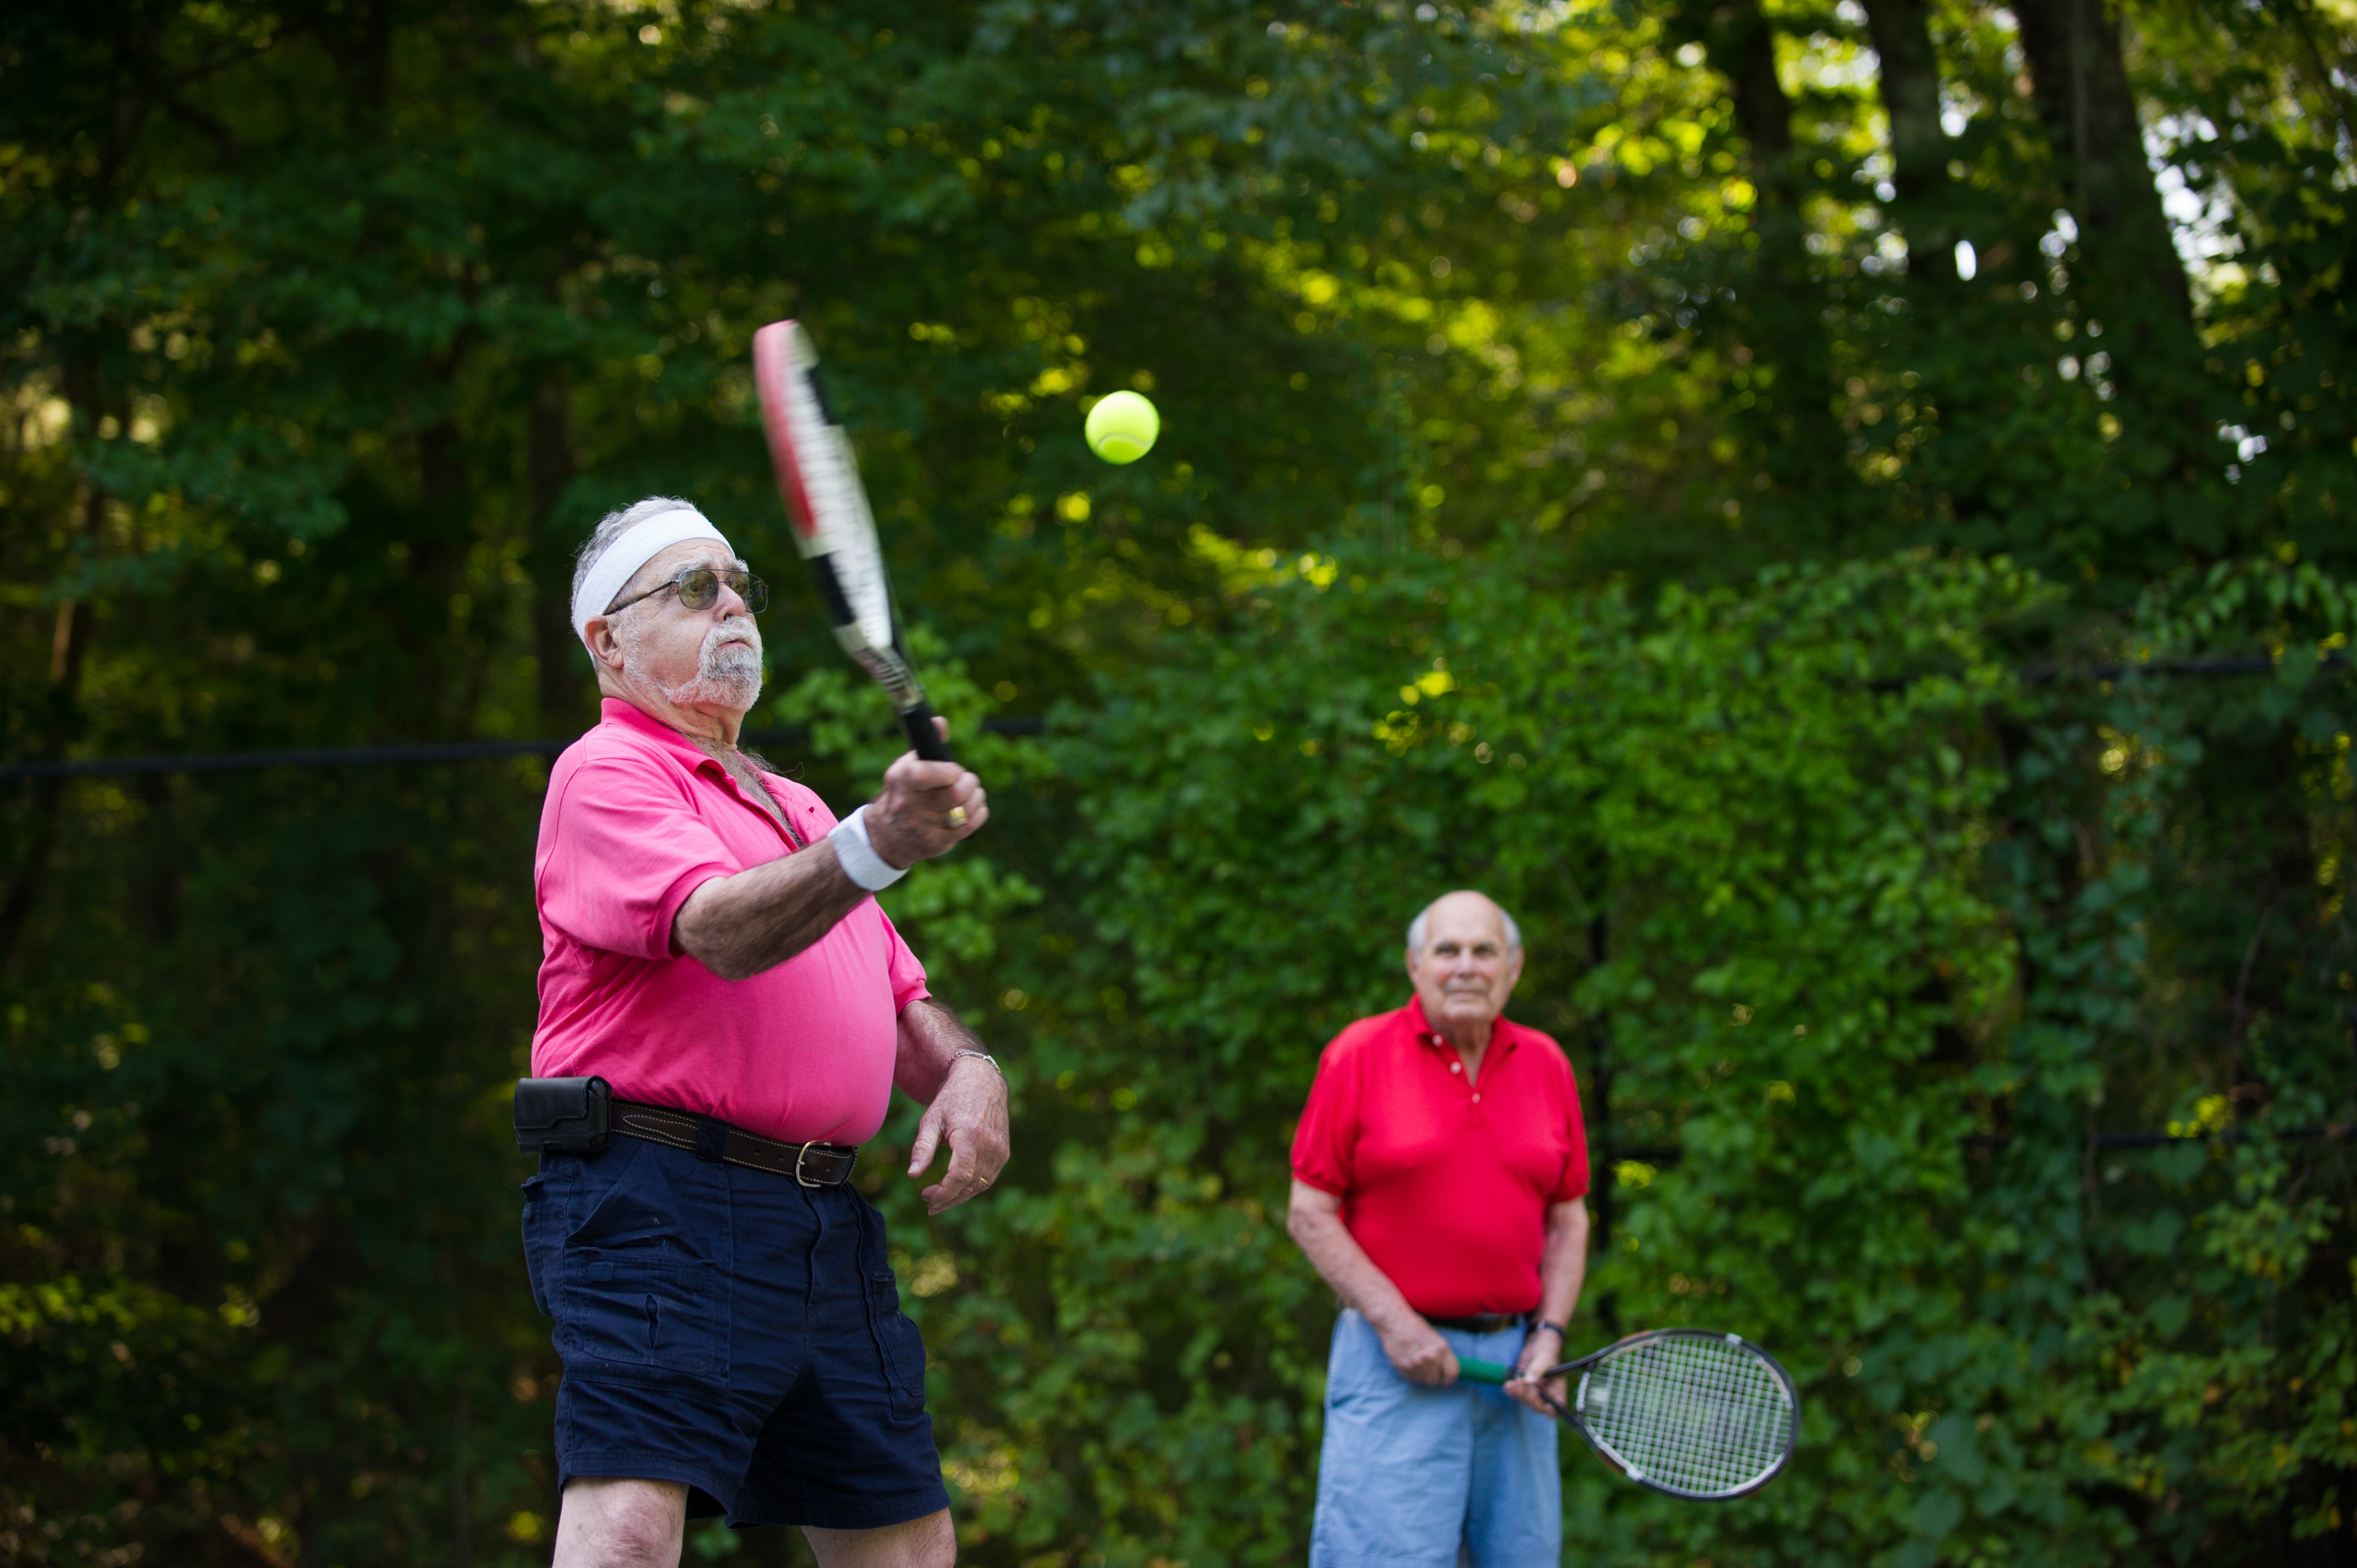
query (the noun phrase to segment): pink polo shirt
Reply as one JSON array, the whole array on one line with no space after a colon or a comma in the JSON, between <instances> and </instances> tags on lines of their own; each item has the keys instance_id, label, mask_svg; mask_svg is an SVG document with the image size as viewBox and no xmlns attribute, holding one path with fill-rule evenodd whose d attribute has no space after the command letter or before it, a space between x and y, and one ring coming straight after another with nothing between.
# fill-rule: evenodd
<instances>
[{"instance_id":1,"label":"pink polo shirt","mask_svg":"<svg viewBox=\"0 0 2357 1568\"><path fill-rule=\"evenodd\" d=\"M874 899L862 900L815 944L785 962L741 982L726 982L672 945L676 912L697 886L794 853L790 839L715 757L627 702L605 699L601 723L558 757L545 796L535 859L535 897L544 943L531 1069L537 1077L603 1076L617 1097L697 1112L773 1139L860 1144L881 1127L891 1092L899 1009L928 993L923 969ZM813 791L773 774L761 781L807 844L824 837L837 820Z\"/></svg>"}]
</instances>

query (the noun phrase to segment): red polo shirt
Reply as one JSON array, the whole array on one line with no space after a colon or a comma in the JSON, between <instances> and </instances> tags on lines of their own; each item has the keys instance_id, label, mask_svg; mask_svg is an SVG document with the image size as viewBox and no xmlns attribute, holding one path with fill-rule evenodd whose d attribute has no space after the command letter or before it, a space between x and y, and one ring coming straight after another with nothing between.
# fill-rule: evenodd
<instances>
[{"instance_id":1,"label":"red polo shirt","mask_svg":"<svg viewBox=\"0 0 2357 1568\"><path fill-rule=\"evenodd\" d=\"M672 945L674 916L696 886L796 852L776 820L697 745L627 703L608 698L600 724L563 754L551 772L535 859L535 894L544 943L532 1066L535 1076L604 1076L618 1097L699 1112L776 1140L858 1143L875 1134L888 1111L898 1047L898 1014L927 993L924 971L873 898L862 900L809 949L745 981L726 982ZM773 773L759 781L807 845L826 836L836 820L818 795Z\"/></svg>"},{"instance_id":2,"label":"red polo shirt","mask_svg":"<svg viewBox=\"0 0 2357 1568\"><path fill-rule=\"evenodd\" d=\"M1414 1308L1430 1317L1532 1311L1539 1304L1545 1209L1583 1196L1588 1187L1587 1156L1575 1078L1561 1047L1543 1033L1499 1019L1474 1084L1468 1083L1456 1049L1430 1028L1416 1000L1405 1008L1353 1022L1325 1048L1294 1144L1291 1166L1298 1180L1341 1198L1344 1226Z\"/></svg>"}]
</instances>

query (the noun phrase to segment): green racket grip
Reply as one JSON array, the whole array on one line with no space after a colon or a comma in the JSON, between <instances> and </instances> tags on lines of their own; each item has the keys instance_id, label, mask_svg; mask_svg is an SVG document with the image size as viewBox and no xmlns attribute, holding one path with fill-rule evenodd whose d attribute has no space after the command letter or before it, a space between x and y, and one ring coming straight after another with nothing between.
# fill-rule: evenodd
<instances>
[{"instance_id":1,"label":"green racket grip","mask_svg":"<svg viewBox=\"0 0 2357 1568\"><path fill-rule=\"evenodd\" d=\"M1458 1362L1459 1379L1467 1381L1502 1386L1512 1374L1513 1369L1502 1364L1477 1359L1459 1357Z\"/></svg>"}]
</instances>

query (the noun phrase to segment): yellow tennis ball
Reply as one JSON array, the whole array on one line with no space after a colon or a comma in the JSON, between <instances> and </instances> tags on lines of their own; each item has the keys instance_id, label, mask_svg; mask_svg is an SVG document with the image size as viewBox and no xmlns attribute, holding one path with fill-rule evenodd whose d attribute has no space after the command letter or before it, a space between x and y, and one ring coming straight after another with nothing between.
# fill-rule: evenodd
<instances>
[{"instance_id":1,"label":"yellow tennis ball","mask_svg":"<svg viewBox=\"0 0 2357 1568\"><path fill-rule=\"evenodd\" d=\"M1088 446L1101 457L1114 464L1128 464L1144 456L1154 446L1159 432L1159 415L1150 401L1134 391L1118 391L1104 397L1092 407L1086 419L1085 431Z\"/></svg>"}]
</instances>

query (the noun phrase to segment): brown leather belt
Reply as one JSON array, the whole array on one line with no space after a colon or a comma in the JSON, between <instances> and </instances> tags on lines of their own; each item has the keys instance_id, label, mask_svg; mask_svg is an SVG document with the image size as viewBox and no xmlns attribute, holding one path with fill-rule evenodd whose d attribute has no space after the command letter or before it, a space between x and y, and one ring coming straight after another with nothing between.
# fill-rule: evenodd
<instances>
[{"instance_id":1,"label":"brown leather belt","mask_svg":"<svg viewBox=\"0 0 2357 1568\"><path fill-rule=\"evenodd\" d=\"M611 1103L610 1132L673 1146L727 1163L789 1176L805 1187L837 1187L851 1177L858 1149L822 1142L787 1143L759 1136L710 1118L673 1109L616 1099Z\"/></svg>"},{"instance_id":2,"label":"brown leather belt","mask_svg":"<svg viewBox=\"0 0 2357 1568\"><path fill-rule=\"evenodd\" d=\"M1435 1326L1479 1334L1488 1334L1527 1325L1533 1315L1527 1312L1453 1317L1430 1316L1426 1320Z\"/></svg>"}]
</instances>

